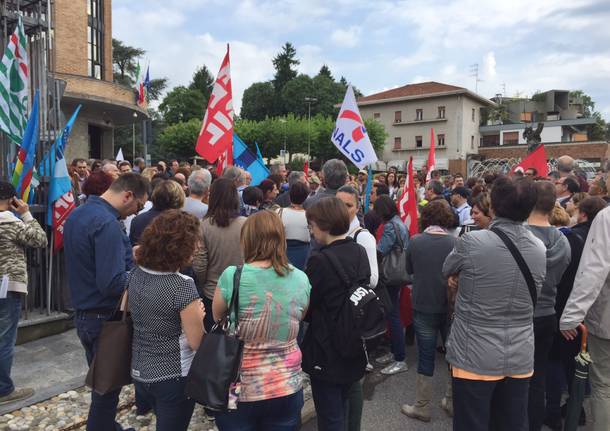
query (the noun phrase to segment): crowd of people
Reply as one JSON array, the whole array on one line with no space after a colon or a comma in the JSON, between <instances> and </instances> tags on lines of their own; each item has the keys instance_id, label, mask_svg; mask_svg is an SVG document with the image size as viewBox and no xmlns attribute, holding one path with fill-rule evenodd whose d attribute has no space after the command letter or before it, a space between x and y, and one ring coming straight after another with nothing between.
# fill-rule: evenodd
<instances>
[{"instance_id":1,"label":"crowd of people","mask_svg":"<svg viewBox=\"0 0 610 431\"><path fill-rule=\"evenodd\" d=\"M122 162L75 159L69 168L78 205L64 226L65 261L75 325L89 364L94 358L103 323L113 315L124 293L133 322L131 375L135 385L138 413L155 412L158 430L187 430L196 403L185 395L186 378L195 352L216 323L228 314L236 271L240 271L238 300L239 336L245 344L240 372L241 386L236 410L207 412L221 430L296 430L300 425L304 374L310 379L319 430L359 431L363 406L363 377L380 363L382 374L393 375L408 371L407 358L417 359L416 387L405 389L401 410L410 420L431 421L432 380L440 351L451 371L440 406L453 420L454 430L540 430L543 424L558 430L562 427L562 396L574 377L574 358L580 347L578 325L584 321L589 328L591 357L590 398L593 417L580 416L598 431L610 428L610 196L610 176L606 171L587 181L567 155L558 159L557 171L541 178L533 168L510 176L490 173L481 178L465 178L460 174L442 176L440 171L418 172L414 180L421 233L411 237L397 207L406 179L395 167L373 177L370 199L366 199L367 170L351 176L343 160L329 159L318 172L287 171L285 165L272 165L269 177L253 187L250 173L230 165L219 178L209 169L174 160L147 167L143 159ZM27 288L24 248L46 246L46 235L9 183L0 181L0 270L9 293L1 302L0 403L30 397L33 391L13 386L10 371L21 298ZM338 319L355 284L374 291L384 312L388 333L347 352L337 347ZM120 390L100 395L93 390L87 430L122 430L115 418Z\"/></svg>"}]
</instances>

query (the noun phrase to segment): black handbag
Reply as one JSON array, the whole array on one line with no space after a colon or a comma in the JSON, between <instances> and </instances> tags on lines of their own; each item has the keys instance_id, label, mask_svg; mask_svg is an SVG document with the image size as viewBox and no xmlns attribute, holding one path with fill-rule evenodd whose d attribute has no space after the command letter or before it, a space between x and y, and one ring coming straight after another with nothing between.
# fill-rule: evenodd
<instances>
[{"instance_id":1,"label":"black handbag","mask_svg":"<svg viewBox=\"0 0 610 431\"><path fill-rule=\"evenodd\" d=\"M128 291L126 288L110 319L104 322L97 342L97 349L84 382L95 392L101 395L120 389L132 382L131 373L132 342L133 334L133 325L131 317L128 313L127 299ZM120 311L121 303L125 307Z\"/></svg>"},{"instance_id":2,"label":"black handbag","mask_svg":"<svg viewBox=\"0 0 610 431\"><path fill-rule=\"evenodd\" d=\"M186 381L185 395L208 409L219 411L227 411L229 402L229 393L232 385L239 381L239 375L243 352L244 342L238 337L239 327L238 315L239 311L239 286L243 266L238 266L235 271L233 283L233 290L230 303L227 310L227 314L224 318L217 321L209 333L204 335L202 342L193 359ZM231 316L234 312L234 325L232 325Z\"/></svg>"}]
</instances>

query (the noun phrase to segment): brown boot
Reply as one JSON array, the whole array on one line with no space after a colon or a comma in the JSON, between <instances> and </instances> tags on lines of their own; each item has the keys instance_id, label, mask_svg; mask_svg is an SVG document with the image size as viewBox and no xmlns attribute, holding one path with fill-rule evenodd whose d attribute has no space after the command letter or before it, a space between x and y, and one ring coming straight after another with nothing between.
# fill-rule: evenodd
<instances>
[{"instance_id":1,"label":"brown boot","mask_svg":"<svg viewBox=\"0 0 610 431\"><path fill-rule=\"evenodd\" d=\"M404 404L401 408L401 412L407 416L413 418L426 422L431 421L430 410L430 404L432 389L432 377L426 376L421 374L417 374L416 381L416 401L414 405L410 405Z\"/></svg>"}]
</instances>

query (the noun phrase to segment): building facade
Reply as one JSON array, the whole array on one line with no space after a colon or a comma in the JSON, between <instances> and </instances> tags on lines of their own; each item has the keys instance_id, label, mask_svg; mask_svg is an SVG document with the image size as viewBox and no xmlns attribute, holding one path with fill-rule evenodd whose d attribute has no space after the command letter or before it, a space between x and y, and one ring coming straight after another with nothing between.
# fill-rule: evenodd
<instances>
[{"instance_id":1,"label":"building facade","mask_svg":"<svg viewBox=\"0 0 610 431\"><path fill-rule=\"evenodd\" d=\"M484 98L464 88L435 82L427 82L418 84L413 84L359 98L358 103L361 114L364 118L374 118L382 124L388 134L382 154L377 156L389 165L395 165L403 168L408 158L413 157L415 169L420 169L426 164L431 141L431 129L434 129L436 152L436 168L457 172L466 173L467 159L472 155L478 153L480 138L479 127L481 119L481 108L495 106L494 102Z\"/></svg>"},{"instance_id":2,"label":"building facade","mask_svg":"<svg viewBox=\"0 0 610 431\"><path fill-rule=\"evenodd\" d=\"M73 129L69 145L66 150L66 158L70 160L76 157L101 159L106 158L114 158L115 152L113 141L114 127L121 125L132 124L147 118L147 111L137 104L134 90L113 82L112 41L112 0L87 0L81 1L57 0L53 3L52 12L53 34L52 39L51 70L55 78L65 83L65 91L61 100L61 111L67 120L78 105L82 103L82 108Z\"/></svg>"},{"instance_id":3,"label":"building facade","mask_svg":"<svg viewBox=\"0 0 610 431\"><path fill-rule=\"evenodd\" d=\"M485 158L523 158L527 153L527 141L523 134L527 126L537 129L539 122L544 124L540 137L549 159L556 158L565 154L577 159L585 160L597 166L610 157L610 147L606 141L598 141L590 139L590 130L597 120L585 116L582 101L571 97L569 90L552 90L536 95L530 99L522 98L505 98L498 96L492 99L496 103L496 107L485 113L488 119L480 128L481 140L480 155ZM493 112L501 106L501 113Z\"/></svg>"}]
</instances>

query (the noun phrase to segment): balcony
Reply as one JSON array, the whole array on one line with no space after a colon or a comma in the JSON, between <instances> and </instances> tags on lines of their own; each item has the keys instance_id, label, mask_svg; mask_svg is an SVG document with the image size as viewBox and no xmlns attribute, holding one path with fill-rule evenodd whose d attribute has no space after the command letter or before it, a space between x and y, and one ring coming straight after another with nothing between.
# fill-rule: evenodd
<instances>
[{"instance_id":1,"label":"balcony","mask_svg":"<svg viewBox=\"0 0 610 431\"><path fill-rule=\"evenodd\" d=\"M447 122L447 118L440 118L436 117L438 118L427 118L419 120L401 121L397 121L393 122L393 126L402 126L406 125L423 124L436 123L443 122Z\"/></svg>"}]
</instances>

